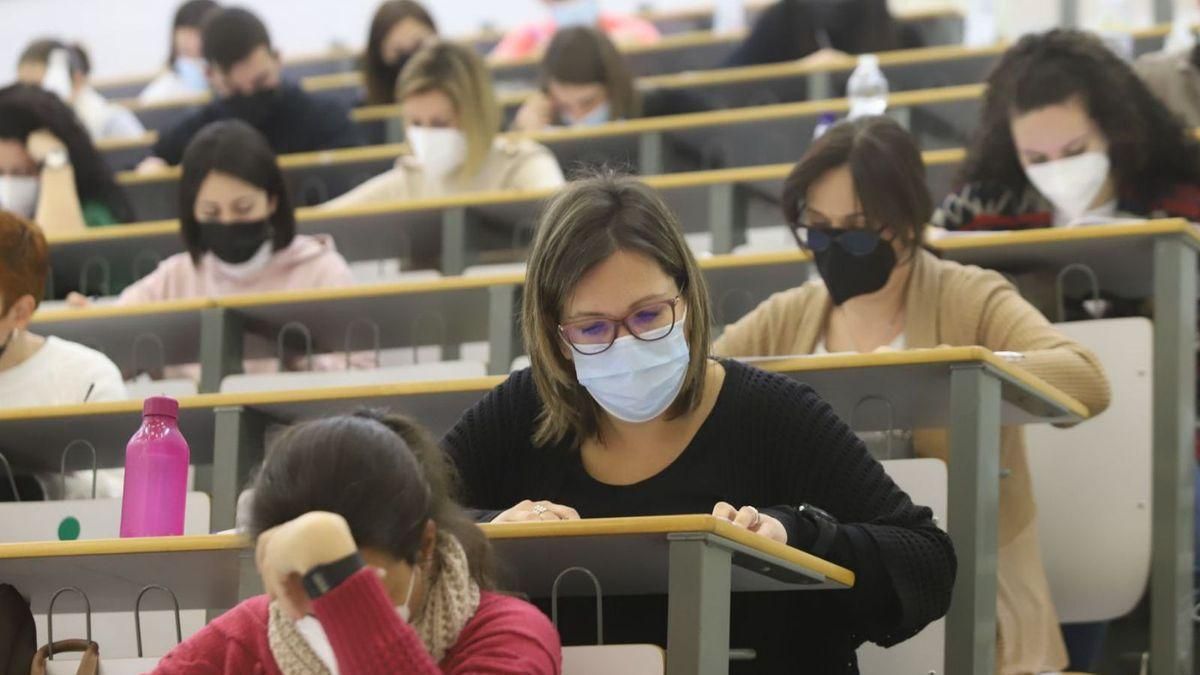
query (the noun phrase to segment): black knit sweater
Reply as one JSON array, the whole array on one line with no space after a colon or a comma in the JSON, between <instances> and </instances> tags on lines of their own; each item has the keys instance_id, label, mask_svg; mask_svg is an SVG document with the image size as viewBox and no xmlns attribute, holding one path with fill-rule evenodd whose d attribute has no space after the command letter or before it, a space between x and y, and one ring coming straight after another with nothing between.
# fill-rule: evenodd
<instances>
[{"instance_id":1,"label":"black knit sweater","mask_svg":"<svg viewBox=\"0 0 1200 675\"><path fill-rule=\"evenodd\" d=\"M538 448L531 441L541 404L530 371L517 372L466 413L442 441L461 473L465 505L479 510L484 521L524 499L548 500L575 508L583 518L711 512L717 501L757 506L784 522L792 546L803 549L814 544L817 532L791 508L806 503L823 508L839 521L837 537L826 558L856 572L856 585L849 591L735 594L732 601L731 648L754 648L758 658L750 664L734 662L732 673L857 674L854 650L866 639L887 646L908 638L947 611L957 563L948 537L933 523L930 509L915 506L869 454L860 440L807 385L733 361L722 361L727 375L713 410L682 454L658 475L629 486L612 486L595 481L583 468L577 442ZM605 599L605 636L607 643L666 643L666 602L663 596ZM595 641L589 601L560 609L564 644L585 644Z\"/></svg>"}]
</instances>

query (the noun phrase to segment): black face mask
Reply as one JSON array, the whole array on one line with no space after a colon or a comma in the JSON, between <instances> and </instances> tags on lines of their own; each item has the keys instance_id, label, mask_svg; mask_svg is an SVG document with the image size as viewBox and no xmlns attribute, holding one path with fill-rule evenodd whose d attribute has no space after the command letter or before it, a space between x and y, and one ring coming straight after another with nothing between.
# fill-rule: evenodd
<instances>
[{"instance_id":1,"label":"black face mask","mask_svg":"<svg viewBox=\"0 0 1200 675\"><path fill-rule=\"evenodd\" d=\"M897 263L895 252L889 242L880 239L872 252L860 256L849 253L835 240L825 250L813 252L817 267L835 305L841 305L846 301L855 297L875 292L884 287Z\"/></svg>"},{"instance_id":2,"label":"black face mask","mask_svg":"<svg viewBox=\"0 0 1200 675\"><path fill-rule=\"evenodd\" d=\"M412 55L411 53L401 53L396 63L390 63L384 62L382 72L381 78L387 82L387 88L389 92L394 90L400 74Z\"/></svg>"},{"instance_id":3,"label":"black face mask","mask_svg":"<svg viewBox=\"0 0 1200 675\"><path fill-rule=\"evenodd\" d=\"M0 345L0 358L3 358L3 356L9 347L12 343L15 336L16 329L14 328L9 334L3 345Z\"/></svg>"},{"instance_id":4,"label":"black face mask","mask_svg":"<svg viewBox=\"0 0 1200 675\"><path fill-rule=\"evenodd\" d=\"M274 115L282 101L282 88L276 88L260 90L252 94L236 94L223 100L224 105L231 115L261 130Z\"/></svg>"},{"instance_id":5,"label":"black face mask","mask_svg":"<svg viewBox=\"0 0 1200 675\"><path fill-rule=\"evenodd\" d=\"M222 261L231 264L243 264L255 255L270 236L271 228L269 221L264 220L231 224L227 225L217 222L202 222L198 224L201 245Z\"/></svg>"}]
</instances>

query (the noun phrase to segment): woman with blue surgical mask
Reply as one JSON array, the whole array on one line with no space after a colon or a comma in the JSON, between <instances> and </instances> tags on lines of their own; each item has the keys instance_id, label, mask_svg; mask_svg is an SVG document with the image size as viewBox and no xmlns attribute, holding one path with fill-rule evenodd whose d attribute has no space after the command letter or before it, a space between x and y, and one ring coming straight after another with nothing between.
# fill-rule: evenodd
<instances>
[{"instance_id":1,"label":"woman with blue surgical mask","mask_svg":"<svg viewBox=\"0 0 1200 675\"><path fill-rule=\"evenodd\" d=\"M932 219L935 225L951 230L994 230L1085 225L1134 218L1180 217L1200 221L1200 147L1192 133L1151 93L1131 68L1093 35L1077 31L1055 30L1025 37L1008 50L989 78L982 119L960 176L961 188L946 198Z\"/></svg>"},{"instance_id":2,"label":"woman with blue surgical mask","mask_svg":"<svg viewBox=\"0 0 1200 675\"><path fill-rule=\"evenodd\" d=\"M466 414L442 441L461 477L465 505L479 510L479 518L496 523L675 514L710 514L769 539L853 568L857 578L854 590L829 594L789 594L787 599L735 595L732 600L731 645L755 650L754 672L793 672L798 662L813 673L852 673L853 651L864 639L890 644L911 635L947 611L954 574L954 556L947 536L936 527L928 509L916 507L890 480L854 434L810 388L786 376L764 372L738 362L710 358L711 313L706 283L673 215L655 192L635 179L604 175L571 183L550 201L540 219L525 281L521 323L532 367L514 373ZM615 643L665 642L666 602L662 596L605 599L605 637ZM591 627L585 616L592 606L560 602L565 642L589 639L569 627Z\"/></svg>"},{"instance_id":3,"label":"woman with blue surgical mask","mask_svg":"<svg viewBox=\"0 0 1200 675\"><path fill-rule=\"evenodd\" d=\"M419 675L558 675L562 672L560 640L547 617L520 599L497 592L490 542L453 499L454 479L443 452L421 427L409 420L377 411L298 423L276 435L249 490L246 529L256 545L255 563L265 594L245 600L168 653L153 671L154 675L276 673L283 675L350 675L396 673Z\"/></svg>"},{"instance_id":4,"label":"woman with blue surgical mask","mask_svg":"<svg viewBox=\"0 0 1200 675\"><path fill-rule=\"evenodd\" d=\"M209 92L206 62L203 55L202 25L205 19L221 7L213 0L189 0L179 6L172 22L169 53L165 69L139 94L139 102L144 104L200 96Z\"/></svg>"},{"instance_id":5,"label":"woman with blue surgical mask","mask_svg":"<svg viewBox=\"0 0 1200 675\"><path fill-rule=\"evenodd\" d=\"M711 107L704 99L682 90L660 89L638 89L631 69L612 41L601 31L591 27L574 27L558 31L546 50L541 63L541 91L530 96L519 110L511 126L514 131L535 132L551 126L590 127L618 120L681 114L705 111Z\"/></svg>"},{"instance_id":6,"label":"woman with blue surgical mask","mask_svg":"<svg viewBox=\"0 0 1200 675\"><path fill-rule=\"evenodd\" d=\"M328 208L340 208L380 202L429 198L483 191L532 190L558 187L565 181L559 164L549 149L529 139L499 137L500 118L490 75L480 57L468 48L451 42L434 42L423 47L406 63L396 87L396 99L400 106L409 153L400 157L393 168L324 205Z\"/></svg>"}]
</instances>

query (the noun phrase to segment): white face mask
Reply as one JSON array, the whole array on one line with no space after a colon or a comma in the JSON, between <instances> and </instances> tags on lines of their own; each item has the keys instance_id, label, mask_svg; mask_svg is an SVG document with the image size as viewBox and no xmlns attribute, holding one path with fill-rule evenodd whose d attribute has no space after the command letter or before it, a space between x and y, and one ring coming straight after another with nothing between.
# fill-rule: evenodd
<instances>
[{"instance_id":1,"label":"white face mask","mask_svg":"<svg viewBox=\"0 0 1200 675\"><path fill-rule=\"evenodd\" d=\"M56 49L51 52L48 58L46 70L41 83L42 88L53 93L65 102L70 103L73 97L74 89L70 64L70 56L66 49Z\"/></svg>"},{"instance_id":2,"label":"white face mask","mask_svg":"<svg viewBox=\"0 0 1200 675\"><path fill-rule=\"evenodd\" d=\"M36 210L40 188L39 178L35 176L18 176L2 175L0 179L0 209L12 212L25 218L34 218Z\"/></svg>"},{"instance_id":3,"label":"white face mask","mask_svg":"<svg viewBox=\"0 0 1200 675\"><path fill-rule=\"evenodd\" d=\"M597 106L590 112L578 118L574 119L564 116L564 120L570 127L588 127L600 125L610 121L611 111L610 102L606 101Z\"/></svg>"},{"instance_id":4,"label":"white face mask","mask_svg":"<svg viewBox=\"0 0 1200 675\"><path fill-rule=\"evenodd\" d=\"M407 140L415 157L422 166L426 174L435 179L442 179L464 163L467 153L467 141L464 133L458 129L409 126L406 130Z\"/></svg>"},{"instance_id":5,"label":"white face mask","mask_svg":"<svg viewBox=\"0 0 1200 675\"><path fill-rule=\"evenodd\" d=\"M649 338L671 331L667 337L652 341L641 340L631 335L617 339L609 349L599 354L585 355L573 352L574 363L577 379L604 410L617 419L631 423L642 423L655 419L669 408L681 390L690 360L690 352L681 320L672 327L664 327L643 336Z\"/></svg>"},{"instance_id":6,"label":"white face mask","mask_svg":"<svg viewBox=\"0 0 1200 675\"><path fill-rule=\"evenodd\" d=\"M206 257L215 268L223 274L238 280L245 280L261 272L270 262L273 252L273 243L268 240L262 244L257 252L249 260L237 264L226 262L209 252Z\"/></svg>"},{"instance_id":7,"label":"white face mask","mask_svg":"<svg viewBox=\"0 0 1200 675\"><path fill-rule=\"evenodd\" d=\"M339 675L339 669L332 646L322 626L315 616L310 615L302 618L296 622L296 628L307 644L326 667L331 675ZM409 586L404 603L396 607L397 614L406 623L410 623L410 611L409 606L419 574L419 566L413 566Z\"/></svg>"},{"instance_id":8,"label":"white face mask","mask_svg":"<svg viewBox=\"0 0 1200 675\"><path fill-rule=\"evenodd\" d=\"M1026 167L1025 171L1029 180L1040 193L1053 204L1067 222L1074 221L1088 212L1110 173L1110 160L1105 152L1091 151L1082 154Z\"/></svg>"}]
</instances>

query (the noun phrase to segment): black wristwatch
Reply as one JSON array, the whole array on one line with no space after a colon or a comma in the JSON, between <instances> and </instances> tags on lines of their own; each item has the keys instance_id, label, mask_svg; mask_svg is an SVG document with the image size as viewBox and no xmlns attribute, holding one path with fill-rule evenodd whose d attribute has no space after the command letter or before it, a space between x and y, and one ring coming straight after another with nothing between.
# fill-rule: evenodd
<instances>
[{"instance_id":1,"label":"black wristwatch","mask_svg":"<svg viewBox=\"0 0 1200 675\"><path fill-rule=\"evenodd\" d=\"M838 522L835 518L825 511L809 504L804 504L796 508L796 512L799 517L813 524L817 531L817 538L809 550L810 553L818 557L824 557L832 546L836 535Z\"/></svg>"},{"instance_id":2,"label":"black wristwatch","mask_svg":"<svg viewBox=\"0 0 1200 675\"><path fill-rule=\"evenodd\" d=\"M322 596L345 581L365 566L365 562L358 551L346 557L331 563L316 566L303 576L302 583L307 595L314 600Z\"/></svg>"}]
</instances>

